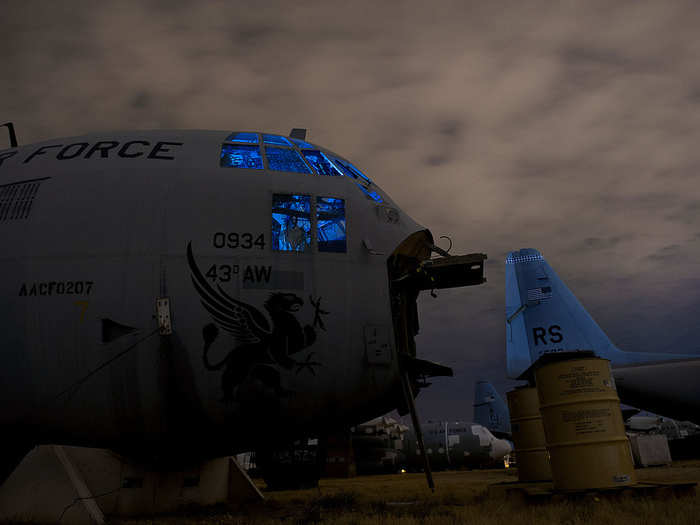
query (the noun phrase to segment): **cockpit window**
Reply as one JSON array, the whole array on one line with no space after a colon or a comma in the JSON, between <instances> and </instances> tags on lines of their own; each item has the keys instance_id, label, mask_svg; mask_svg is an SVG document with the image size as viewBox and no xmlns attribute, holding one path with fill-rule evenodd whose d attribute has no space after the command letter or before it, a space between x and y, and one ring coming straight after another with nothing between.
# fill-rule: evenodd
<instances>
[{"instance_id":1,"label":"cockpit window","mask_svg":"<svg viewBox=\"0 0 700 525\"><path fill-rule=\"evenodd\" d=\"M300 139L290 138L290 140L296 144L298 148L304 148L311 149L315 148L313 145Z\"/></svg>"},{"instance_id":2,"label":"cockpit window","mask_svg":"<svg viewBox=\"0 0 700 525\"><path fill-rule=\"evenodd\" d=\"M253 169L263 169L263 163L258 146L238 144L223 144L220 159L220 166L225 167L231 167Z\"/></svg>"},{"instance_id":3,"label":"cockpit window","mask_svg":"<svg viewBox=\"0 0 700 525\"><path fill-rule=\"evenodd\" d=\"M265 146L265 151L267 158L269 170L303 173L311 173L309 168L302 159L298 152L294 149L269 146Z\"/></svg>"},{"instance_id":4,"label":"cockpit window","mask_svg":"<svg viewBox=\"0 0 700 525\"><path fill-rule=\"evenodd\" d=\"M234 132L229 135L226 139L227 142L235 142L253 144L258 144L258 133L242 132Z\"/></svg>"},{"instance_id":5,"label":"cockpit window","mask_svg":"<svg viewBox=\"0 0 700 525\"><path fill-rule=\"evenodd\" d=\"M269 134L263 134L263 140L265 144L271 144L278 145L287 146L291 147L292 145L288 139L282 136Z\"/></svg>"},{"instance_id":6,"label":"cockpit window","mask_svg":"<svg viewBox=\"0 0 700 525\"><path fill-rule=\"evenodd\" d=\"M316 172L323 175L342 176L343 174L323 153L318 150L303 150L302 154L306 160Z\"/></svg>"},{"instance_id":7,"label":"cockpit window","mask_svg":"<svg viewBox=\"0 0 700 525\"><path fill-rule=\"evenodd\" d=\"M343 199L328 197L317 197L316 208L317 218L318 250L321 252L332 252L341 253L346 252L346 232L345 209L345 202Z\"/></svg>"},{"instance_id":8,"label":"cockpit window","mask_svg":"<svg viewBox=\"0 0 700 525\"><path fill-rule=\"evenodd\" d=\"M334 176L346 176L354 181L367 198L379 203L384 203L382 196L373 187L371 180L352 164L321 150L319 147L300 139L271 134L260 134L252 132L232 132L223 143L220 158L220 166L253 169L267 169L277 171Z\"/></svg>"},{"instance_id":9,"label":"cockpit window","mask_svg":"<svg viewBox=\"0 0 700 525\"><path fill-rule=\"evenodd\" d=\"M367 185L371 185L371 180L367 177L358 169L350 163L337 158L332 159L345 170L346 175L352 178L357 179L363 182Z\"/></svg>"},{"instance_id":10,"label":"cockpit window","mask_svg":"<svg viewBox=\"0 0 700 525\"><path fill-rule=\"evenodd\" d=\"M311 248L311 197L306 195L274 194L272 206L272 244L273 250L303 252Z\"/></svg>"},{"instance_id":11,"label":"cockpit window","mask_svg":"<svg viewBox=\"0 0 700 525\"><path fill-rule=\"evenodd\" d=\"M382 197L375 191L370 191L361 184L357 182L357 185L364 194L369 198L375 201L375 202L382 203L383 201Z\"/></svg>"},{"instance_id":12,"label":"cockpit window","mask_svg":"<svg viewBox=\"0 0 700 525\"><path fill-rule=\"evenodd\" d=\"M370 188L372 184L370 179L367 177L358 169L350 163L334 157L332 157L333 164L340 167L345 175L355 180L357 185L367 198L374 200L375 202L382 203L383 201L382 197L375 191L371 191Z\"/></svg>"}]
</instances>

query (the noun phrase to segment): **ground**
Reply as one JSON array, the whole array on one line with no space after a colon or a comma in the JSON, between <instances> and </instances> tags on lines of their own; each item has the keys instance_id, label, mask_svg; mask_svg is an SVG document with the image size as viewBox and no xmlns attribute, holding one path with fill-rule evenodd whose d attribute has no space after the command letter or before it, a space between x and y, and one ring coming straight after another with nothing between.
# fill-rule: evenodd
<instances>
[{"instance_id":1,"label":"ground","mask_svg":"<svg viewBox=\"0 0 700 525\"><path fill-rule=\"evenodd\" d=\"M684 495L675 495L667 490L642 497L631 495L612 497L589 495L577 499L557 498L531 502L512 494L508 495L489 493L488 485L517 480L516 469L504 470L459 471L435 473L436 492L429 492L422 474L407 474L380 476L364 476L347 479L323 479L318 489L297 491L265 492L266 499L264 503L237 508L215 508L193 513L145 519L112 521L119 525L140 525L163 524L171 525L298 524L325 523L343 525L395 524L400 525L418 524L435 525L466 523L473 525L557 524L568 525L608 524L613 525L652 524L675 525L700 524L700 493L697 488ZM639 481L700 482L700 460L676 462L670 467L638 469L637 474Z\"/></svg>"}]
</instances>

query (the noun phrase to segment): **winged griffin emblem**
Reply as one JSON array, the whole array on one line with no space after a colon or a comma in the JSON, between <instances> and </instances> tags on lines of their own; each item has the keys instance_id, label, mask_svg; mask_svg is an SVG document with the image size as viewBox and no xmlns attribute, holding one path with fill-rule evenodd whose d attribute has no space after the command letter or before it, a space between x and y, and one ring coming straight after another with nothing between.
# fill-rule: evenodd
<instances>
[{"instance_id":1,"label":"winged griffin emblem","mask_svg":"<svg viewBox=\"0 0 700 525\"><path fill-rule=\"evenodd\" d=\"M202 305L211 315L214 322L204 326L202 333L204 342L203 357L204 366L211 371L223 370L221 380L224 402L241 401L243 385L258 385L273 390L276 396L283 397L289 393L281 387L280 370L300 372L307 370L315 375L314 367L322 366L313 360L314 352L308 353L304 360L297 360L292 357L313 345L317 337L316 327L325 330L321 316L329 313L320 309L320 300L309 299L315 309L313 325L302 325L295 316L304 303L303 299L292 293L272 292L263 305L269 316L271 324L263 313L251 305L233 298L218 284L214 288L206 279L196 264L192 251L191 242L187 245L187 256L193 284L200 296ZM236 345L218 363L212 363L209 358L209 350L220 334L220 329L232 335Z\"/></svg>"}]
</instances>

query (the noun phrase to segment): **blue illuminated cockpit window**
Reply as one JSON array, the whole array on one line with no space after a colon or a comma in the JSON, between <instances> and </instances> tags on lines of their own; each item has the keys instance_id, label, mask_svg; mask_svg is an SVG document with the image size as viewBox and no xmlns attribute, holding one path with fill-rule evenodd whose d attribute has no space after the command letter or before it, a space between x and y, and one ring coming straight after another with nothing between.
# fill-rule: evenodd
<instances>
[{"instance_id":1,"label":"blue illuminated cockpit window","mask_svg":"<svg viewBox=\"0 0 700 525\"><path fill-rule=\"evenodd\" d=\"M370 191L361 184L357 183L358 186L365 195L369 198L375 201L375 202L382 203L383 201L382 197L376 192L374 191Z\"/></svg>"},{"instance_id":2,"label":"blue illuminated cockpit window","mask_svg":"<svg viewBox=\"0 0 700 525\"><path fill-rule=\"evenodd\" d=\"M371 199L376 202L381 203L384 201L378 192L370 190L371 184L371 180L350 163L342 160L335 157L331 157L331 160L334 166L338 166L343 170L343 174L353 179L357 185L367 198Z\"/></svg>"},{"instance_id":3,"label":"blue illuminated cockpit window","mask_svg":"<svg viewBox=\"0 0 700 525\"><path fill-rule=\"evenodd\" d=\"M346 232L345 209L345 202L343 199L328 197L317 197L317 236L318 250L321 252L331 252L342 253L346 252Z\"/></svg>"},{"instance_id":4,"label":"blue illuminated cockpit window","mask_svg":"<svg viewBox=\"0 0 700 525\"><path fill-rule=\"evenodd\" d=\"M267 134L263 134L263 140L265 144L270 144L286 146L292 146L288 139L282 136L276 135Z\"/></svg>"},{"instance_id":5,"label":"blue illuminated cockpit window","mask_svg":"<svg viewBox=\"0 0 700 525\"><path fill-rule=\"evenodd\" d=\"M268 162L268 169L272 170L281 171L303 173L312 173L304 162L297 151L293 149L268 146L264 146Z\"/></svg>"},{"instance_id":6,"label":"blue illuminated cockpit window","mask_svg":"<svg viewBox=\"0 0 700 525\"><path fill-rule=\"evenodd\" d=\"M234 132L229 135L226 139L227 142L235 142L253 144L258 144L258 133L240 132Z\"/></svg>"},{"instance_id":7,"label":"blue illuminated cockpit window","mask_svg":"<svg viewBox=\"0 0 700 525\"><path fill-rule=\"evenodd\" d=\"M342 176L343 174L323 153L318 150L303 150L302 153L307 162L311 165L316 172L323 175Z\"/></svg>"},{"instance_id":8,"label":"blue illuminated cockpit window","mask_svg":"<svg viewBox=\"0 0 700 525\"><path fill-rule=\"evenodd\" d=\"M301 195L274 194L272 206L272 246L275 251L290 251L303 252L311 247L311 214L310 210L311 196Z\"/></svg>"},{"instance_id":9,"label":"blue illuminated cockpit window","mask_svg":"<svg viewBox=\"0 0 700 525\"><path fill-rule=\"evenodd\" d=\"M313 145L300 139L290 138L291 141L295 143L298 147L304 149L304 148L308 149L312 149L316 147Z\"/></svg>"},{"instance_id":10,"label":"blue illuminated cockpit window","mask_svg":"<svg viewBox=\"0 0 700 525\"><path fill-rule=\"evenodd\" d=\"M251 169L263 169L263 163L258 146L238 144L223 144L220 157L220 166L225 167L231 167Z\"/></svg>"},{"instance_id":11,"label":"blue illuminated cockpit window","mask_svg":"<svg viewBox=\"0 0 700 525\"><path fill-rule=\"evenodd\" d=\"M333 158L333 161L341 166L344 170L347 176L355 179L359 179L368 185L371 184L371 180L367 177L358 169L350 163L337 158Z\"/></svg>"}]
</instances>

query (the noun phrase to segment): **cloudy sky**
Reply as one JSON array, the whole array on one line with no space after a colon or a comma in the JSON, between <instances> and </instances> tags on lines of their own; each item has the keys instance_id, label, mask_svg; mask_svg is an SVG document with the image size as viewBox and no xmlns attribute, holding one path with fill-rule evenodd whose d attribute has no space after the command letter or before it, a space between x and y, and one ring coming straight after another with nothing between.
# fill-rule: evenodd
<instances>
[{"instance_id":1,"label":"cloudy sky","mask_svg":"<svg viewBox=\"0 0 700 525\"><path fill-rule=\"evenodd\" d=\"M513 384L505 378L504 300L504 258L508 250L537 247L620 348L629 350L699 352L697 312L700 305L700 66L700 11L695 2L487 2L465 1L181 2L177 1L97 2L11 0L3 2L0 17L0 120L14 120L21 144L96 131L157 128L256 129L287 134L292 127L307 127L310 139L353 160L409 214L436 234L453 238L453 253L487 252L487 285L445 292L421 299L420 355L454 367L456 378L439 380L419 397L418 407L427 418L470 418L474 380L487 377L503 392Z\"/></svg>"}]
</instances>

